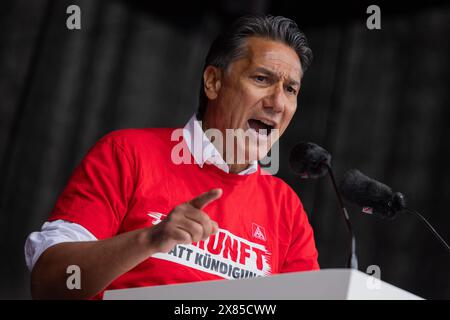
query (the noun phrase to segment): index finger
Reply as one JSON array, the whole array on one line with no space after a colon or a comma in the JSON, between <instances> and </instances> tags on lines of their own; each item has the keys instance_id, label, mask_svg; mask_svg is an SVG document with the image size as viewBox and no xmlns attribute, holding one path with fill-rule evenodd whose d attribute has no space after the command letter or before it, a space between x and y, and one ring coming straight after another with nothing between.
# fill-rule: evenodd
<instances>
[{"instance_id":1,"label":"index finger","mask_svg":"<svg viewBox=\"0 0 450 320\"><path fill-rule=\"evenodd\" d=\"M222 193L222 189L218 188L216 188L208 191L198 196L190 201L189 202L192 206L200 210L207 205L213 201L221 197Z\"/></svg>"}]
</instances>

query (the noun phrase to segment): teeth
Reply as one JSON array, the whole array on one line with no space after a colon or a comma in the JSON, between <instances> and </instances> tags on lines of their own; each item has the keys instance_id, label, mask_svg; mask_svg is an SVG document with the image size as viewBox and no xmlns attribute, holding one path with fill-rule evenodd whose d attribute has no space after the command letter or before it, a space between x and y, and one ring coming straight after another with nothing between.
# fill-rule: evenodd
<instances>
[{"instance_id":1,"label":"teeth","mask_svg":"<svg viewBox=\"0 0 450 320\"><path fill-rule=\"evenodd\" d=\"M263 119L257 119L263 123L272 127L274 126L272 123L267 121Z\"/></svg>"}]
</instances>

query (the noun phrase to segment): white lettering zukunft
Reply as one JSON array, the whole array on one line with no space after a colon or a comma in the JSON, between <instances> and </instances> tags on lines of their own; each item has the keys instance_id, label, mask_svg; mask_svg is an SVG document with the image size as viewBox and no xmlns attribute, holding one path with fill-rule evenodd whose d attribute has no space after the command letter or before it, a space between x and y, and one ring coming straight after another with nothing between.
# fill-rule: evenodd
<instances>
[{"instance_id":1,"label":"white lettering zukunft","mask_svg":"<svg viewBox=\"0 0 450 320\"><path fill-rule=\"evenodd\" d=\"M170 261L212 274L228 279L236 279L266 276L271 275L270 258L270 254L263 245L251 242L243 238L237 236L224 229L220 229L215 235L211 235L209 239L188 245L176 245L169 253L157 253L151 257Z\"/></svg>"}]
</instances>

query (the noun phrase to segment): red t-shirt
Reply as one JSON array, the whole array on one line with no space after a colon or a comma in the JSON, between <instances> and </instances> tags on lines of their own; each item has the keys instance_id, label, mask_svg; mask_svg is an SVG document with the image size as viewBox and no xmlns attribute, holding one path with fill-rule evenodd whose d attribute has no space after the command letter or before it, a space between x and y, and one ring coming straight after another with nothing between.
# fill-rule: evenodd
<instances>
[{"instance_id":1,"label":"red t-shirt","mask_svg":"<svg viewBox=\"0 0 450 320\"><path fill-rule=\"evenodd\" d=\"M317 254L312 230L302 204L294 191L279 178L262 174L259 165L256 173L245 175L226 173L210 163L201 167L195 163L182 137L176 141L171 141L171 135L174 129L164 128L145 129L129 129L112 132L101 139L93 146L74 172L67 185L58 199L49 221L60 219L80 224L101 240L126 232L155 225L175 207L213 188L223 188L222 197L205 207L204 211L219 224L219 232L207 240L189 245L178 245L168 253L159 253L144 261L112 282L106 290L220 279L233 279L263 276L278 273L319 269ZM191 160L188 164L175 164L171 159L172 152L179 152ZM102 298L101 293L94 298Z\"/></svg>"}]
</instances>

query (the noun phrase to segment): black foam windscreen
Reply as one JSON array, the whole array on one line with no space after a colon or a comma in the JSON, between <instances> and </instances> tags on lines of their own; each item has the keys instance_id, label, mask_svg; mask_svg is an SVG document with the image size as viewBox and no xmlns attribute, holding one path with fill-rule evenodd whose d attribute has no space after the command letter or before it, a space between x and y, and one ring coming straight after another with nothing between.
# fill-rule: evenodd
<instances>
[{"instance_id":1,"label":"black foam windscreen","mask_svg":"<svg viewBox=\"0 0 450 320\"><path fill-rule=\"evenodd\" d=\"M302 178L310 178L314 179L319 178L323 176L327 173L327 165L330 166L331 162L331 156L328 151L321 147L316 144L309 142L302 142L293 147L290 153L289 162L291 168L294 173Z\"/></svg>"},{"instance_id":2,"label":"black foam windscreen","mask_svg":"<svg viewBox=\"0 0 450 320\"><path fill-rule=\"evenodd\" d=\"M390 210L391 202L394 194L390 187L368 177L356 169L351 169L345 173L340 185L339 188L342 194L348 201L363 207L369 207L373 209L374 213L387 214Z\"/></svg>"}]
</instances>

